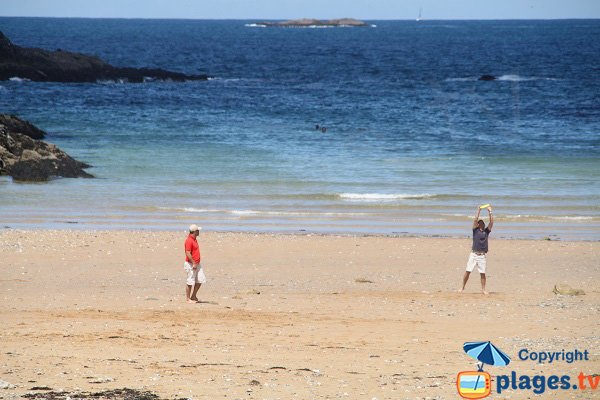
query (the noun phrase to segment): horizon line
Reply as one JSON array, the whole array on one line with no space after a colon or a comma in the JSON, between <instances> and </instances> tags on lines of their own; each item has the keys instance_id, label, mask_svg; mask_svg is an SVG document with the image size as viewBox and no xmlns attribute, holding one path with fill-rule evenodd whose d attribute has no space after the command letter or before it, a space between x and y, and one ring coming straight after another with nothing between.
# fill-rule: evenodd
<instances>
[{"instance_id":1,"label":"horizon line","mask_svg":"<svg viewBox=\"0 0 600 400\"><path fill-rule=\"evenodd\" d=\"M361 21L412 21L416 22L439 21L540 21L583 20L600 20L600 17L575 17L553 18L467 18L423 18L418 21L414 18L392 19L386 18L382 19L372 18L364 18L366 19L352 17L330 18L310 18L306 17L298 18L200 18L178 17L169 17L165 18L155 17L102 17L80 16L37 16L15 15L0 15L0 18L40 18L63 19L111 19L134 20L176 20L199 21L247 21L251 20L268 21L311 19L322 20L341 19L345 18L354 19Z\"/></svg>"}]
</instances>

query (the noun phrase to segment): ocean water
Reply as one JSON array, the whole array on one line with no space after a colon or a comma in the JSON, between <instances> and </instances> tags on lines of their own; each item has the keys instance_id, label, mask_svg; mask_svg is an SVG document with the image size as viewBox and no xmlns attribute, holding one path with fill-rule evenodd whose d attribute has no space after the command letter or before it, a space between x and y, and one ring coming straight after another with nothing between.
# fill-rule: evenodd
<instances>
[{"instance_id":1,"label":"ocean water","mask_svg":"<svg viewBox=\"0 0 600 400\"><path fill-rule=\"evenodd\" d=\"M183 229L193 221L208 230L468 236L477 204L493 203L496 237L600 240L600 20L521 21L369 21L377 27L315 29L250 27L251 21L0 18L0 30L20 46L62 49L96 55L116 66L158 67L191 74L206 73L214 77L209 82L173 82L69 84L27 82L18 77L0 84L0 112L17 114L49 132L47 140L94 167L89 170L97 179L58 179L42 184L13 183L9 177L0 177L0 224L14 228ZM500 78L491 82L477 81L481 74L492 74ZM316 124L328 128L325 133L315 129Z\"/></svg>"}]
</instances>

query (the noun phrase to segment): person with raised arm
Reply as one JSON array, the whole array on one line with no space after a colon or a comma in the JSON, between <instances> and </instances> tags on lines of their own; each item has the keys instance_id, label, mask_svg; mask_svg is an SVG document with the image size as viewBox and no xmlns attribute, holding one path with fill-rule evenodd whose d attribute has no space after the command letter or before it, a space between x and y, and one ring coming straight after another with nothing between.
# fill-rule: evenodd
<instances>
[{"instance_id":1,"label":"person with raised arm","mask_svg":"<svg viewBox=\"0 0 600 400\"><path fill-rule=\"evenodd\" d=\"M467 264L466 270L464 274L462 288L458 291L463 293L470 275L476 265L480 274L481 286L481 292L485 295L489 294L486 290L486 257L488 250L488 239L494 223L493 218L492 209L490 205L487 205L478 207L472 228L473 232L473 238L472 249ZM486 228L485 223L480 217L480 213L483 208L487 208L489 215L489 222Z\"/></svg>"}]
</instances>

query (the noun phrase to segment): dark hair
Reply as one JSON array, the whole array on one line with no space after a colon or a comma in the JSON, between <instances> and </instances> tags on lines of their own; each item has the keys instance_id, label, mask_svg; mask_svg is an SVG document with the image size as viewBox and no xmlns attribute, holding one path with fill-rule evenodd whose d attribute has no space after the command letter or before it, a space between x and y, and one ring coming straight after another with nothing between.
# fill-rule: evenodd
<instances>
[{"instance_id":1,"label":"dark hair","mask_svg":"<svg viewBox=\"0 0 600 400\"><path fill-rule=\"evenodd\" d=\"M481 218L478 222L478 224L483 223L485 226L485 223Z\"/></svg>"}]
</instances>

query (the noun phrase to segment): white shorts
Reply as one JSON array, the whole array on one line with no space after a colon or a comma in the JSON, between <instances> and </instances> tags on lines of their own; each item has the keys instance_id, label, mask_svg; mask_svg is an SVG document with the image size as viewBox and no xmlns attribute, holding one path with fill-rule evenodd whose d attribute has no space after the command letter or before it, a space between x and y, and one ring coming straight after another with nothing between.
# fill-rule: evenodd
<instances>
[{"instance_id":1,"label":"white shorts","mask_svg":"<svg viewBox=\"0 0 600 400\"><path fill-rule=\"evenodd\" d=\"M471 272L472 272L475 266L477 266L479 273L485 274L486 270L486 256L485 254L481 255L479 255L473 252L471 252L467 263L466 271Z\"/></svg>"},{"instance_id":2,"label":"white shorts","mask_svg":"<svg viewBox=\"0 0 600 400\"><path fill-rule=\"evenodd\" d=\"M186 284L190 286L194 285L196 282L201 284L206 283L206 278L201 265L200 265L195 269L193 269L193 265L186 261L184 264L184 269L187 275Z\"/></svg>"}]
</instances>

